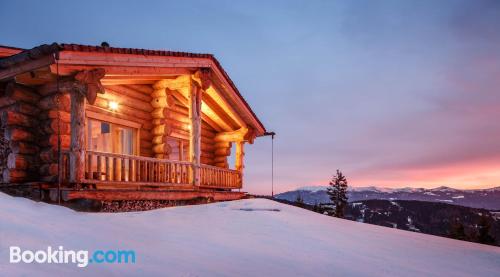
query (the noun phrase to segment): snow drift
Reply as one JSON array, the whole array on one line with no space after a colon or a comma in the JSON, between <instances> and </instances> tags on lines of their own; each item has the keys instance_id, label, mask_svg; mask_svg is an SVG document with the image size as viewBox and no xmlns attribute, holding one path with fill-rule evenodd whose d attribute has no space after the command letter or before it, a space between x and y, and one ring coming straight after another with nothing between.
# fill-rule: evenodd
<instances>
[{"instance_id":1,"label":"snow drift","mask_svg":"<svg viewBox=\"0 0 500 277\"><path fill-rule=\"evenodd\" d=\"M459 241L332 218L294 207L263 199L254 199L195 206L169 208L152 211L114 214L97 214L76 212L66 208L8 196L0 192L0 271L4 276L23 275L88 275L93 274L106 275L221 276L453 276L496 276L500 270L500 248ZM136 251L136 264L91 264L85 268L80 268L73 264L9 264L9 246L18 245L23 249L45 249L49 246L57 247L61 244L66 249L130 249Z\"/></svg>"}]
</instances>

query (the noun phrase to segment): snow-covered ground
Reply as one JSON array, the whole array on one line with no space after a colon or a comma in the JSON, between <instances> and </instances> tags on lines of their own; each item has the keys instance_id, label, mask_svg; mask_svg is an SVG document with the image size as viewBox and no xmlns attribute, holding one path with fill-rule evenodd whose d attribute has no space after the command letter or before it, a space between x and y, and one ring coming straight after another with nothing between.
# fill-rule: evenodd
<instances>
[{"instance_id":1,"label":"snow-covered ground","mask_svg":"<svg viewBox=\"0 0 500 277\"><path fill-rule=\"evenodd\" d=\"M500 247L487 246L337 219L263 199L254 199L195 206L169 208L145 212L106 214L79 213L65 208L13 197L0 193L0 276L33 275L88 275L98 273L102 276L119 275L149 276L153 275L172 276L497 276L500 272ZM66 249L85 249L91 251L98 249L125 249L136 250L136 264L91 264L87 267L80 268L73 264L9 264L9 247L14 245L33 250L62 246Z\"/></svg>"}]
</instances>

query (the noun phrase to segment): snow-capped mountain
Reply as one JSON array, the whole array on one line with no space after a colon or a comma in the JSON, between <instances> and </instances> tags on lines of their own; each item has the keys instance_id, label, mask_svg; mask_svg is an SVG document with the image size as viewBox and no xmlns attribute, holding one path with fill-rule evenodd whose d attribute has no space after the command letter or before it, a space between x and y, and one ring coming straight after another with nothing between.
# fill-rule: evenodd
<instances>
[{"instance_id":1,"label":"snow-capped mountain","mask_svg":"<svg viewBox=\"0 0 500 277\"><path fill-rule=\"evenodd\" d=\"M349 187L348 194L350 202L356 201L373 199L390 200L413 200L437 202L441 202L477 208L482 208L494 210L500 210L500 187L485 189L465 190L461 190L443 186L431 189L417 188L381 188L373 186L367 187ZM296 200L299 194L306 204L324 203L328 203L329 199L326 190L327 186L310 186L300 188L296 190L283 193L276 195L277 198L292 201Z\"/></svg>"}]
</instances>

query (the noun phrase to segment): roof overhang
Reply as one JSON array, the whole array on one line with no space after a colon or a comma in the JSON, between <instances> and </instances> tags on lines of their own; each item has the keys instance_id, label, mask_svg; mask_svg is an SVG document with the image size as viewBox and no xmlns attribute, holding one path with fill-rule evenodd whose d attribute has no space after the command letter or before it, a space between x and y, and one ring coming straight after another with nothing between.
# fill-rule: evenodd
<instances>
[{"instance_id":1,"label":"roof overhang","mask_svg":"<svg viewBox=\"0 0 500 277\"><path fill-rule=\"evenodd\" d=\"M86 46L67 44L51 44L37 47L0 60L0 81L8 79L22 73L29 72L49 65L51 72L63 75L74 74L77 70L96 68L104 68L106 72L105 81L111 82L116 79L135 77L133 78L155 79L186 74L192 74L201 68L210 68L212 81L226 101L233 107L248 125L253 128L256 135L261 137L266 131L264 127L217 60L211 54L196 54L180 52L158 51L139 49Z\"/></svg>"},{"instance_id":2,"label":"roof overhang","mask_svg":"<svg viewBox=\"0 0 500 277\"><path fill-rule=\"evenodd\" d=\"M0 58L11 56L23 51L24 49L13 47L8 46L0 45Z\"/></svg>"}]
</instances>

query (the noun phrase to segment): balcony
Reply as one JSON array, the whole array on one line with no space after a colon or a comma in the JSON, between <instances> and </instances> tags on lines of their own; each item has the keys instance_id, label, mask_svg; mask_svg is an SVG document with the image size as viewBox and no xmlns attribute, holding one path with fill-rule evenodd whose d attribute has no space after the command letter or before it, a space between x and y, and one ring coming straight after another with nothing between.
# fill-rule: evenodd
<instances>
[{"instance_id":1,"label":"balcony","mask_svg":"<svg viewBox=\"0 0 500 277\"><path fill-rule=\"evenodd\" d=\"M183 188L181 187L191 188L195 185L194 178L195 173L199 175L199 187L203 188L222 189L226 190L233 189L240 189L242 185L241 173L238 171L209 165L196 165L190 162L169 160L129 155L116 154L92 151L85 151L85 176L81 183L92 184L101 187L111 186L130 187L151 186L170 187ZM70 174L69 153L64 151L62 159L62 178L64 182L69 182L70 178Z\"/></svg>"}]
</instances>

